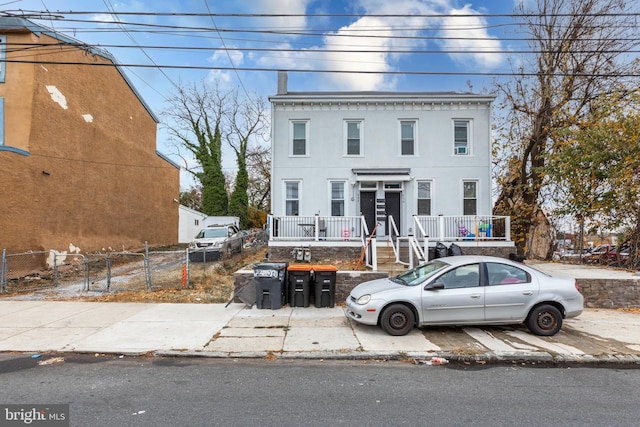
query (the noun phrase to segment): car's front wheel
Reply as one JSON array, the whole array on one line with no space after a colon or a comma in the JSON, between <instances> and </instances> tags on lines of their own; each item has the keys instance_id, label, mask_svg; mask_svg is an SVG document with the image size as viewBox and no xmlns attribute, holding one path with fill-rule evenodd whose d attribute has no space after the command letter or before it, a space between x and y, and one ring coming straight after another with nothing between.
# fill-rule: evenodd
<instances>
[{"instance_id":1,"label":"car's front wheel","mask_svg":"<svg viewBox=\"0 0 640 427\"><path fill-rule=\"evenodd\" d=\"M381 314L380 323L382 329L387 333L394 336L400 336L405 335L413 329L415 322L415 317L413 311L405 305L401 304L393 304L386 308Z\"/></svg>"},{"instance_id":2,"label":"car's front wheel","mask_svg":"<svg viewBox=\"0 0 640 427\"><path fill-rule=\"evenodd\" d=\"M555 307L548 304L544 304L534 308L530 313L525 323L532 333L542 336L551 336L556 334L562 327L562 313Z\"/></svg>"}]
</instances>

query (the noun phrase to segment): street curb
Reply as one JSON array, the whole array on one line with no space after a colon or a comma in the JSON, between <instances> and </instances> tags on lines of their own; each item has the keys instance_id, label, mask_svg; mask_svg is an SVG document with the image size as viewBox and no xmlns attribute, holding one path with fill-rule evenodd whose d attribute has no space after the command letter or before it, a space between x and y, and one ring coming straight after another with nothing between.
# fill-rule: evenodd
<instances>
[{"instance_id":1,"label":"street curb","mask_svg":"<svg viewBox=\"0 0 640 427\"><path fill-rule=\"evenodd\" d=\"M164 357L222 358L292 360L392 360L404 360L415 359L417 365L424 361L428 361L435 357L446 359L450 363L479 364L497 364L501 365L510 364L565 365L581 365L585 366L598 365L623 366L640 368L640 355L603 355L599 356L587 355L554 355L545 352L537 353L485 353L473 355L465 355L446 353L409 352L405 353L332 352L323 351L315 352L276 352L266 351L229 353L223 352L188 351L158 351L153 353L154 356Z\"/></svg>"}]
</instances>

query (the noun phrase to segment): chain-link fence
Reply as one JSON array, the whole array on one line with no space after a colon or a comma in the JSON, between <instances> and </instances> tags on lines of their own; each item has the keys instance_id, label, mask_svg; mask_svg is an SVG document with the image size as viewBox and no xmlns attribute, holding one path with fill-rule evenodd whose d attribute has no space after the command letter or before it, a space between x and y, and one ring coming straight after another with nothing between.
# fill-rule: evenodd
<instances>
[{"instance_id":1,"label":"chain-link fence","mask_svg":"<svg viewBox=\"0 0 640 427\"><path fill-rule=\"evenodd\" d=\"M67 293L133 291L185 288L206 276L220 265L229 255L218 250L188 249L178 250L150 251L148 247L142 252L114 252L89 254L63 253L52 251L44 251L9 254L3 249L0 267L0 293L4 294L39 291L50 289ZM244 247L249 250L265 245L267 241L248 235Z\"/></svg>"}]
</instances>

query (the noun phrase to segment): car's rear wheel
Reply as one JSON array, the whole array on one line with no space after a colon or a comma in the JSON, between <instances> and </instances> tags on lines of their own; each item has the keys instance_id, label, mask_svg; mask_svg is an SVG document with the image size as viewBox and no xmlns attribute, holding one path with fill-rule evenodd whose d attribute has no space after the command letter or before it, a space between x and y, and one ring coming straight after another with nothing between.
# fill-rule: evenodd
<instances>
[{"instance_id":1,"label":"car's rear wheel","mask_svg":"<svg viewBox=\"0 0 640 427\"><path fill-rule=\"evenodd\" d=\"M530 331L537 335L544 336L551 336L556 334L562 327L562 313L555 307L548 304L544 304L534 308L530 313L526 321L526 324Z\"/></svg>"},{"instance_id":2,"label":"car's rear wheel","mask_svg":"<svg viewBox=\"0 0 640 427\"><path fill-rule=\"evenodd\" d=\"M393 304L386 308L381 314L380 323L382 329L387 333L394 336L400 336L405 335L413 329L415 322L415 317L413 311L405 305L401 304Z\"/></svg>"}]
</instances>

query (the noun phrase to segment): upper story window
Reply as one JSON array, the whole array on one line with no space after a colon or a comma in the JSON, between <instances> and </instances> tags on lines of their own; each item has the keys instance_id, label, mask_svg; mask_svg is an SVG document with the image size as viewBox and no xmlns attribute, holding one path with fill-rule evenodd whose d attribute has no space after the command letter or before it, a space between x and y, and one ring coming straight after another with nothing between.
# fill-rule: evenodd
<instances>
[{"instance_id":1,"label":"upper story window","mask_svg":"<svg viewBox=\"0 0 640 427\"><path fill-rule=\"evenodd\" d=\"M432 196L431 195L431 181L417 181L418 190L417 211L417 215L431 215Z\"/></svg>"},{"instance_id":2,"label":"upper story window","mask_svg":"<svg viewBox=\"0 0 640 427\"><path fill-rule=\"evenodd\" d=\"M470 120L454 120L454 155L468 155L470 152Z\"/></svg>"},{"instance_id":3,"label":"upper story window","mask_svg":"<svg viewBox=\"0 0 640 427\"><path fill-rule=\"evenodd\" d=\"M345 216L345 181L331 181L331 216Z\"/></svg>"},{"instance_id":4,"label":"upper story window","mask_svg":"<svg viewBox=\"0 0 640 427\"><path fill-rule=\"evenodd\" d=\"M362 121L345 121L346 131L346 155L353 156L358 156L362 155Z\"/></svg>"},{"instance_id":5,"label":"upper story window","mask_svg":"<svg viewBox=\"0 0 640 427\"><path fill-rule=\"evenodd\" d=\"M463 215L477 215L477 181L463 181Z\"/></svg>"},{"instance_id":6,"label":"upper story window","mask_svg":"<svg viewBox=\"0 0 640 427\"><path fill-rule=\"evenodd\" d=\"M0 35L0 83L4 83L5 82L6 74L6 36L4 36Z\"/></svg>"},{"instance_id":7,"label":"upper story window","mask_svg":"<svg viewBox=\"0 0 640 427\"><path fill-rule=\"evenodd\" d=\"M300 195L300 181L285 181L284 184L285 190L285 215L290 216L294 216L299 215Z\"/></svg>"},{"instance_id":8,"label":"upper story window","mask_svg":"<svg viewBox=\"0 0 640 427\"><path fill-rule=\"evenodd\" d=\"M308 121L292 121L292 135L291 154L295 156L304 156L308 155L308 149L307 145L308 139Z\"/></svg>"},{"instance_id":9,"label":"upper story window","mask_svg":"<svg viewBox=\"0 0 640 427\"><path fill-rule=\"evenodd\" d=\"M411 156L415 155L415 141L416 121L400 121L401 145L401 155L406 156Z\"/></svg>"}]
</instances>

